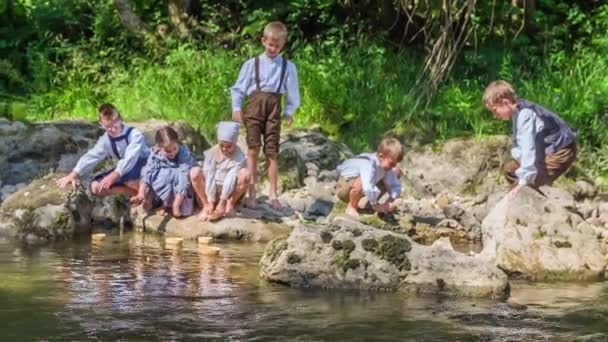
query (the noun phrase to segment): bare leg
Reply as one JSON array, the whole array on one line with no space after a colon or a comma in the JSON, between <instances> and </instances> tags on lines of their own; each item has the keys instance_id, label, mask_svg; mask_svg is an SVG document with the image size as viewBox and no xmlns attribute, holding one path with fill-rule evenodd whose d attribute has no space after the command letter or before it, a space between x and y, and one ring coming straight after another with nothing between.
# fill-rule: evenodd
<instances>
[{"instance_id":1,"label":"bare leg","mask_svg":"<svg viewBox=\"0 0 608 342\"><path fill-rule=\"evenodd\" d=\"M179 218L182 217L181 208L182 205L184 200L184 195L178 194L179 195L175 195L175 198L172 205L172 213L175 218Z\"/></svg>"},{"instance_id":2,"label":"bare leg","mask_svg":"<svg viewBox=\"0 0 608 342\"><path fill-rule=\"evenodd\" d=\"M189 175L191 184L195 194L197 202L201 208L205 208L207 201L205 190L205 181L202 169L201 167L195 166L190 169L190 173Z\"/></svg>"},{"instance_id":3,"label":"bare leg","mask_svg":"<svg viewBox=\"0 0 608 342\"><path fill-rule=\"evenodd\" d=\"M250 147L248 150L247 169L251 175L248 190L248 197L247 206L250 208L254 208L257 206L256 197L256 185L258 180L257 165L258 157L260 150L260 145L255 147Z\"/></svg>"},{"instance_id":4,"label":"bare leg","mask_svg":"<svg viewBox=\"0 0 608 342\"><path fill-rule=\"evenodd\" d=\"M237 183L234 191L229 198L227 203L226 210L226 216L231 216L234 212L234 208L244 195L251 181L251 176L248 169L241 169L237 177Z\"/></svg>"},{"instance_id":5,"label":"bare leg","mask_svg":"<svg viewBox=\"0 0 608 342\"><path fill-rule=\"evenodd\" d=\"M356 217L360 216L359 215L358 210L358 204L363 196L361 176L353 182L349 195L349 198L346 210L346 214Z\"/></svg>"},{"instance_id":6,"label":"bare leg","mask_svg":"<svg viewBox=\"0 0 608 342\"><path fill-rule=\"evenodd\" d=\"M276 156L267 156L268 164L268 170L270 186L269 193L269 199L270 197L272 207L279 210L282 206L278 200L277 191L279 172L279 168L278 161Z\"/></svg>"},{"instance_id":7,"label":"bare leg","mask_svg":"<svg viewBox=\"0 0 608 342\"><path fill-rule=\"evenodd\" d=\"M95 181L91 183L91 191L93 195L101 197L113 195L125 195L129 197L129 198L137 195L138 189L137 187L133 188L126 185L117 185L113 186L109 189L105 190L99 190L99 181Z\"/></svg>"}]
</instances>

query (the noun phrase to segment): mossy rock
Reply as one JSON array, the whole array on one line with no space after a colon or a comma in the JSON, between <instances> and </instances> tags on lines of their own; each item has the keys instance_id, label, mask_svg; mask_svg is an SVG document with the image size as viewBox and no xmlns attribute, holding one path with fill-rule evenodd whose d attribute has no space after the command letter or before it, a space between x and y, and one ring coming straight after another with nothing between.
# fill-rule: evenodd
<instances>
[{"instance_id":1,"label":"mossy rock","mask_svg":"<svg viewBox=\"0 0 608 342\"><path fill-rule=\"evenodd\" d=\"M333 237L333 236L329 231L323 230L320 234L320 236L323 242L325 243L329 243L332 241Z\"/></svg>"},{"instance_id":2,"label":"mossy rock","mask_svg":"<svg viewBox=\"0 0 608 342\"><path fill-rule=\"evenodd\" d=\"M358 259L349 259L344 263L343 267L343 271L345 272L350 269L354 269L352 270L359 268L361 264L361 261Z\"/></svg>"},{"instance_id":3,"label":"mossy rock","mask_svg":"<svg viewBox=\"0 0 608 342\"><path fill-rule=\"evenodd\" d=\"M279 236L269 242L266 247L264 253L265 256L269 257L271 262L274 262L279 255L288 248L287 237L285 236Z\"/></svg>"},{"instance_id":4,"label":"mossy rock","mask_svg":"<svg viewBox=\"0 0 608 342\"><path fill-rule=\"evenodd\" d=\"M66 201L67 191L58 188L55 183L58 178L63 175L51 174L42 178L34 180L25 188L9 196L2 204L2 209L10 211L13 211L17 209L35 209L47 205L47 204L58 205L65 203Z\"/></svg>"},{"instance_id":5,"label":"mossy rock","mask_svg":"<svg viewBox=\"0 0 608 342\"><path fill-rule=\"evenodd\" d=\"M301 258L296 254L294 253L290 253L287 259L287 263L290 264L296 264L301 262Z\"/></svg>"},{"instance_id":6,"label":"mossy rock","mask_svg":"<svg viewBox=\"0 0 608 342\"><path fill-rule=\"evenodd\" d=\"M403 270L409 269L409 261L407 257L407 253L412 249L411 243L406 239L397 237L389 234L384 236L380 240L380 244L378 249L376 252L382 259L387 261L395 265L398 269Z\"/></svg>"},{"instance_id":7,"label":"mossy rock","mask_svg":"<svg viewBox=\"0 0 608 342\"><path fill-rule=\"evenodd\" d=\"M375 252L378 250L379 242L372 238L369 238L367 239L362 240L362 248L366 251L371 252Z\"/></svg>"},{"instance_id":8,"label":"mossy rock","mask_svg":"<svg viewBox=\"0 0 608 342\"><path fill-rule=\"evenodd\" d=\"M356 246L352 240L345 240L342 242L342 246L343 248L345 253L350 254L356 247Z\"/></svg>"}]
</instances>

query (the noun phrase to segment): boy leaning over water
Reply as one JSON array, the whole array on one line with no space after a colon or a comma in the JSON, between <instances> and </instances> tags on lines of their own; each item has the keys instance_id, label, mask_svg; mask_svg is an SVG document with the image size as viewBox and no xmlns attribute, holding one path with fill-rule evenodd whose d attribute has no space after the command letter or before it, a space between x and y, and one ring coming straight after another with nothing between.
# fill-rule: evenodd
<instances>
[{"instance_id":1,"label":"boy leaning over water","mask_svg":"<svg viewBox=\"0 0 608 342\"><path fill-rule=\"evenodd\" d=\"M232 117L234 121L242 121L246 127L248 148L247 157L247 167L252 178L248 197L248 206L256 207L257 160L262 144L268 163L268 172L270 184L270 191L269 195L273 208L281 208L277 194L277 186L279 174L278 160L281 120L281 115L289 127L292 123L293 115L300 103L297 72L294 64L279 54L286 42L287 32L285 25L280 22L272 22L265 26L262 41L265 53L250 59L242 66L237 81L231 89L232 105ZM281 108L282 94L286 94L285 109ZM243 112L242 105L244 97L248 97L248 102Z\"/></svg>"},{"instance_id":2,"label":"boy leaning over water","mask_svg":"<svg viewBox=\"0 0 608 342\"><path fill-rule=\"evenodd\" d=\"M566 172L575 160L577 151L576 142L576 135L558 115L539 105L523 99L518 99L512 86L504 81L498 80L490 83L485 90L483 97L483 103L499 120L513 120L513 146L511 153L513 159L504 165L503 170L506 178L513 187L511 194L515 193L522 187L527 185L537 188L542 185L549 184Z\"/></svg>"},{"instance_id":3,"label":"boy leaning over water","mask_svg":"<svg viewBox=\"0 0 608 342\"><path fill-rule=\"evenodd\" d=\"M346 160L337 167L340 175L336 188L336 194L342 201L347 203L346 213L355 217L359 216L358 203L364 195L377 213L386 213L394 210L392 203L401 195L400 171L396 165L403 160L403 146L396 138L387 137L382 139L375 153L364 153ZM386 191L391 196L383 205L378 202Z\"/></svg>"},{"instance_id":4,"label":"boy leaning over water","mask_svg":"<svg viewBox=\"0 0 608 342\"><path fill-rule=\"evenodd\" d=\"M117 160L116 166L95 176L91 186L91 192L97 196L103 196L121 194L131 197L136 195L139 187L140 174L150 153L142 133L136 128L124 124L118 110L112 104L102 104L97 111L100 125L105 132L98 140L94 147L82 156L70 174L57 180L57 185L61 188L66 188L70 183L74 186L78 183L81 175L91 171L106 158Z\"/></svg>"}]
</instances>

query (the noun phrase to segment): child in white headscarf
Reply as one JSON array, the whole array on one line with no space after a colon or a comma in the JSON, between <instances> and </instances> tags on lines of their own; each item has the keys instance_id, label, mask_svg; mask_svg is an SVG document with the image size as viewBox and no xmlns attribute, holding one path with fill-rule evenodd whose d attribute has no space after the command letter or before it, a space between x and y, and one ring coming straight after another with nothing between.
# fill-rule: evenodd
<instances>
[{"instance_id":1,"label":"child in white headscarf","mask_svg":"<svg viewBox=\"0 0 608 342\"><path fill-rule=\"evenodd\" d=\"M199 219L204 221L210 219L218 219L227 215L232 215L235 207L247 190L251 180L250 174L246 168L246 156L237 145L238 134L240 126L238 123L225 121L218 124L217 129L217 144L204 152L203 174L204 178L205 197L203 200L203 209L199 215Z\"/></svg>"}]
</instances>

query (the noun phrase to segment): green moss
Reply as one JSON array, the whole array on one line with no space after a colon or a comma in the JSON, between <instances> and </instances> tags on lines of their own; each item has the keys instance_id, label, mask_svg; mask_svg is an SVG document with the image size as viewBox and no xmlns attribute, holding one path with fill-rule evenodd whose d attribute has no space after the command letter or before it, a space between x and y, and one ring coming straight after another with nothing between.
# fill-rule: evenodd
<instances>
[{"instance_id":1,"label":"green moss","mask_svg":"<svg viewBox=\"0 0 608 342\"><path fill-rule=\"evenodd\" d=\"M270 258L271 262L275 260L280 254L288 248L287 237L283 236L280 236L270 241L267 245L265 249L264 255Z\"/></svg>"},{"instance_id":2,"label":"green moss","mask_svg":"<svg viewBox=\"0 0 608 342\"><path fill-rule=\"evenodd\" d=\"M362 248L366 251L371 252L373 252L377 251L379 245L377 241L376 240L372 238L367 238L369 239L364 239L362 242Z\"/></svg>"},{"instance_id":3,"label":"green moss","mask_svg":"<svg viewBox=\"0 0 608 342\"><path fill-rule=\"evenodd\" d=\"M287 263L290 264L294 264L299 263L301 262L301 258L296 254L295 253L291 253L288 257L287 259Z\"/></svg>"},{"instance_id":4,"label":"green moss","mask_svg":"<svg viewBox=\"0 0 608 342\"><path fill-rule=\"evenodd\" d=\"M342 250L343 248L342 242L339 240L333 240L332 243L332 248L334 248L336 250Z\"/></svg>"},{"instance_id":5,"label":"green moss","mask_svg":"<svg viewBox=\"0 0 608 342\"><path fill-rule=\"evenodd\" d=\"M70 231L71 229L72 221L72 217L70 213L66 211L65 211L56 215L53 219L53 221L50 227L50 231L56 232L60 230L66 231Z\"/></svg>"},{"instance_id":6,"label":"green moss","mask_svg":"<svg viewBox=\"0 0 608 342\"><path fill-rule=\"evenodd\" d=\"M333 239L333 235L329 232L327 230L323 230L320 234L320 236L323 242L325 243L329 243Z\"/></svg>"},{"instance_id":7,"label":"green moss","mask_svg":"<svg viewBox=\"0 0 608 342\"><path fill-rule=\"evenodd\" d=\"M57 205L65 203L66 193L65 191L58 188L55 183L58 176L54 175L47 175L45 177L35 180L24 189L15 194L2 203L2 207L10 211L13 211L17 209L36 209L45 205L50 204ZM29 192L28 196L24 196L25 192Z\"/></svg>"},{"instance_id":8,"label":"green moss","mask_svg":"<svg viewBox=\"0 0 608 342\"><path fill-rule=\"evenodd\" d=\"M342 214L344 214L346 210L346 203L345 203L341 201L337 201L334 206L331 213L335 215Z\"/></svg>"},{"instance_id":9,"label":"green moss","mask_svg":"<svg viewBox=\"0 0 608 342\"><path fill-rule=\"evenodd\" d=\"M354 269L358 268L361 264L361 261L358 259L350 259L346 261L343 266L343 271L345 272L350 269Z\"/></svg>"},{"instance_id":10,"label":"green moss","mask_svg":"<svg viewBox=\"0 0 608 342\"><path fill-rule=\"evenodd\" d=\"M558 248L571 248L572 246L572 245L569 241L565 240L567 241L554 241L553 244Z\"/></svg>"},{"instance_id":11,"label":"green moss","mask_svg":"<svg viewBox=\"0 0 608 342\"><path fill-rule=\"evenodd\" d=\"M342 242L342 246L344 250L345 253L350 254L356 247L356 246L352 240L346 240Z\"/></svg>"},{"instance_id":12,"label":"green moss","mask_svg":"<svg viewBox=\"0 0 608 342\"><path fill-rule=\"evenodd\" d=\"M389 234L382 237L380 241L380 245L377 254L383 259L395 265L401 270L405 270L409 269L409 261L407 258L407 253L412 249L411 244L408 240L394 236Z\"/></svg>"}]
</instances>

